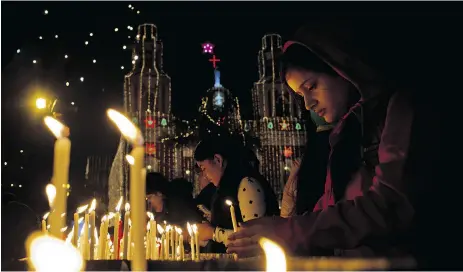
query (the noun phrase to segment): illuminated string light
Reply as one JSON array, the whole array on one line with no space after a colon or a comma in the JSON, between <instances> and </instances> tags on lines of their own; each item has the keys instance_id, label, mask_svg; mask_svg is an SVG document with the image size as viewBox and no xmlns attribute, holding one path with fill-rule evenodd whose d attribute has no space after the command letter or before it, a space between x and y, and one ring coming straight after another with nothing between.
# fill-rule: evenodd
<instances>
[{"instance_id":1,"label":"illuminated string light","mask_svg":"<svg viewBox=\"0 0 463 272\"><path fill-rule=\"evenodd\" d=\"M129 3L128 8L132 8L132 5L130 4Z\"/></svg>"},{"instance_id":2,"label":"illuminated string light","mask_svg":"<svg viewBox=\"0 0 463 272\"><path fill-rule=\"evenodd\" d=\"M19 50L18 48L16 52L19 54L21 52L20 48Z\"/></svg>"},{"instance_id":3,"label":"illuminated string light","mask_svg":"<svg viewBox=\"0 0 463 272\"><path fill-rule=\"evenodd\" d=\"M136 55L134 56L134 60L138 60L139 57Z\"/></svg>"},{"instance_id":4,"label":"illuminated string light","mask_svg":"<svg viewBox=\"0 0 463 272\"><path fill-rule=\"evenodd\" d=\"M55 35L56 40L58 37L58 35Z\"/></svg>"},{"instance_id":5,"label":"illuminated string light","mask_svg":"<svg viewBox=\"0 0 463 272\"><path fill-rule=\"evenodd\" d=\"M89 36L92 37L93 35L93 33L89 33Z\"/></svg>"},{"instance_id":6,"label":"illuminated string light","mask_svg":"<svg viewBox=\"0 0 463 272\"><path fill-rule=\"evenodd\" d=\"M64 84L68 87L70 84L71 83L67 82Z\"/></svg>"},{"instance_id":7,"label":"illuminated string light","mask_svg":"<svg viewBox=\"0 0 463 272\"><path fill-rule=\"evenodd\" d=\"M64 57L66 60L68 57L67 53Z\"/></svg>"},{"instance_id":8,"label":"illuminated string light","mask_svg":"<svg viewBox=\"0 0 463 272\"><path fill-rule=\"evenodd\" d=\"M127 48L126 45L123 45L122 49L123 48L125 50Z\"/></svg>"},{"instance_id":9,"label":"illuminated string light","mask_svg":"<svg viewBox=\"0 0 463 272\"><path fill-rule=\"evenodd\" d=\"M84 77L80 77L80 81L83 82L84 81Z\"/></svg>"},{"instance_id":10,"label":"illuminated string light","mask_svg":"<svg viewBox=\"0 0 463 272\"><path fill-rule=\"evenodd\" d=\"M38 62L35 60L33 60L33 64L36 64Z\"/></svg>"},{"instance_id":11,"label":"illuminated string light","mask_svg":"<svg viewBox=\"0 0 463 272\"><path fill-rule=\"evenodd\" d=\"M96 59L93 59L93 63L96 63Z\"/></svg>"},{"instance_id":12,"label":"illuminated string light","mask_svg":"<svg viewBox=\"0 0 463 272\"><path fill-rule=\"evenodd\" d=\"M137 14L140 14L140 11L138 9Z\"/></svg>"},{"instance_id":13,"label":"illuminated string light","mask_svg":"<svg viewBox=\"0 0 463 272\"><path fill-rule=\"evenodd\" d=\"M48 10L44 10L44 15L48 15L49 11L48 13Z\"/></svg>"},{"instance_id":14,"label":"illuminated string light","mask_svg":"<svg viewBox=\"0 0 463 272\"><path fill-rule=\"evenodd\" d=\"M88 45L90 43L87 41L85 41L85 45Z\"/></svg>"},{"instance_id":15,"label":"illuminated string light","mask_svg":"<svg viewBox=\"0 0 463 272\"><path fill-rule=\"evenodd\" d=\"M39 39L42 40L44 38L41 36L39 36Z\"/></svg>"},{"instance_id":16,"label":"illuminated string light","mask_svg":"<svg viewBox=\"0 0 463 272\"><path fill-rule=\"evenodd\" d=\"M71 105L75 105L75 102L71 102Z\"/></svg>"},{"instance_id":17,"label":"illuminated string light","mask_svg":"<svg viewBox=\"0 0 463 272\"><path fill-rule=\"evenodd\" d=\"M115 28L114 31L117 32L120 30L117 28Z\"/></svg>"},{"instance_id":18,"label":"illuminated string light","mask_svg":"<svg viewBox=\"0 0 463 272\"><path fill-rule=\"evenodd\" d=\"M124 68L124 66L121 66L121 70L125 69Z\"/></svg>"}]
</instances>

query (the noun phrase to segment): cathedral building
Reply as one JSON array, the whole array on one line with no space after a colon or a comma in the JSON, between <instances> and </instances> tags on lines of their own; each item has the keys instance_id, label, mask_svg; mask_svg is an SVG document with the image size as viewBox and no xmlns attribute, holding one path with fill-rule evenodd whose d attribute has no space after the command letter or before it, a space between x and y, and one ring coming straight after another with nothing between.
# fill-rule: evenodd
<instances>
[{"instance_id":1,"label":"cathedral building","mask_svg":"<svg viewBox=\"0 0 463 272\"><path fill-rule=\"evenodd\" d=\"M230 133L235 134L245 142L252 138L258 141L250 141L261 163L261 172L269 180L277 195L280 195L288 176L292 160L301 156L302 148L306 143L305 126L295 102L286 89L280 76L276 59L282 51L282 38L275 34L267 35L262 38L262 48L258 53L259 72L260 78L254 85L252 92L254 115L253 120L242 120L238 98L220 83L220 73L218 69L214 71L215 81L214 86L206 91L199 108L198 118L186 121L176 119L171 110L171 79L163 69L163 43L158 38L157 27L151 23L138 26L138 31L132 51L132 69L124 78L124 112L142 131L145 142L145 164L148 172L162 172L168 179L183 177L193 182L197 180L194 164L193 151L198 141L211 134ZM122 137L111 168L108 184L109 210L113 210L120 196L128 197L129 166L124 157L130 152L131 147Z\"/></svg>"}]
</instances>

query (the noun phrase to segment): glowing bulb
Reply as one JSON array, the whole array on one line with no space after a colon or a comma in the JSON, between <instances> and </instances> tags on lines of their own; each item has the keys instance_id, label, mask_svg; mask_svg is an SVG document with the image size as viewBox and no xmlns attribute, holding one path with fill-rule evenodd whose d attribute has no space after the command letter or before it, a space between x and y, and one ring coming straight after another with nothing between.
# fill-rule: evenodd
<instances>
[{"instance_id":1,"label":"glowing bulb","mask_svg":"<svg viewBox=\"0 0 463 272\"><path fill-rule=\"evenodd\" d=\"M18 55L21 51L20 49L17 49L17 50Z\"/></svg>"},{"instance_id":2,"label":"glowing bulb","mask_svg":"<svg viewBox=\"0 0 463 272\"><path fill-rule=\"evenodd\" d=\"M136 37L138 40L140 37L140 35L137 34Z\"/></svg>"},{"instance_id":3,"label":"glowing bulb","mask_svg":"<svg viewBox=\"0 0 463 272\"><path fill-rule=\"evenodd\" d=\"M188 176L190 174L190 170L186 170L185 172Z\"/></svg>"},{"instance_id":4,"label":"glowing bulb","mask_svg":"<svg viewBox=\"0 0 463 272\"><path fill-rule=\"evenodd\" d=\"M128 38L130 39L131 37L129 34Z\"/></svg>"},{"instance_id":5,"label":"glowing bulb","mask_svg":"<svg viewBox=\"0 0 463 272\"><path fill-rule=\"evenodd\" d=\"M56 40L58 37L58 35L55 35Z\"/></svg>"},{"instance_id":6,"label":"glowing bulb","mask_svg":"<svg viewBox=\"0 0 463 272\"><path fill-rule=\"evenodd\" d=\"M48 14L48 10L44 10L44 14L47 15Z\"/></svg>"},{"instance_id":7,"label":"glowing bulb","mask_svg":"<svg viewBox=\"0 0 463 272\"><path fill-rule=\"evenodd\" d=\"M126 27L128 28L126 29L129 29L130 31L131 27L130 25Z\"/></svg>"},{"instance_id":8,"label":"glowing bulb","mask_svg":"<svg viewBox=\"0 0 463 272\"><path fill-rule=\"evenodd\" d=\"M126 45L123 45L122 49L123 48L125 50L127 48Z\"/></svg>"},{"instance_id":9,"label":"glowing bulb","mask_svg":"<svg viewBox=\"0 0 463 272\"><path fill-rule=\"evenodd\" d=\"M22 185L20 183L19 188L22 188Z\"/></svg>"},{"instance_id":10,"label":"glowing bulb","mask_svg":"<svg viewBox=\"0 0 463 272\"><path fill-rule=\"evenodd\" d=\"M64 57L66 60L68 57L67 53Z\"/></svg>"},{"instance_id":11,"label":"glowing bulb","mask_svg":"<svg viewBox=\"0 0 463 272\"><path fill-rule=\"evenodd\" d=\"M145 167L149 170L151 170L152 166L151 168L151 165L148 165Z\"/></svg>"},{"instance_id":12,"label":"glowing bulb","mask_svg":"<svg viewBox=\"0 0 463 272\"><path fill-rule=\"evenodd\" d=\"M69 86L71 84L68 82L66 82L66 86Z\"/></svg>"},{"instance_id":13,"label":"glowing bulb","mask_svg":"<svg viewBox=\"0 0 463 272\"><path fill-rule=\"evenodd\" d=\"M80 81L83 82L84 81L84 77L80 77Z\"/></svg>"},{"instance_id":14,"label":"glowing bulb","mask_svg":"<svg viewBox=\"0 0 463 272\"><path fill-rule=\"evenodd\" d=\"M124 66L121 66L122 71L124 68Z\"/></svg>"},{"instance_id":15,"label":"glowing bulb","mask_svg":"<svg viewBox=\"0 0 463 272\"><path fill-rule=\"evenodd\" d=\"M5 167L7 164L7 162L4 162Z\"/></svg>"},{"instance_id":16,"label":"glowing bulb","mask_svg":"<svg viewBox=\"0 0 463 272\"><path fill-rule=\"evenodd\" d=\"M114 30L115 32L119 32L117 31L120 29L116 28Z\"/></svg>"},{"instance_id":17,"label":"glowing bulb","mask_svg":"<svg viewBox=\"0 0 463 272\"><path fill-rule=\"evenodd\" d=\"M14 187L14 184L11 184L11 187Z\"/></svg>"},{"instance_id":18,"label":"glowing bulb","mask_svg":"<svg viewBox=\"0 0 463 272\"><path fill-rule=\"evenodd\" d=\"M25 151L21 150L20 149L20 153L23 153Z\"/></svg>"},{"instance_id":19,"label":"glowing bulb","mask_svg":"<svg viewBox=\"0 0 463 272\"><path fill-rule=\"evenodd\" d=\"M140 14L140 11L138 9L137 14Z\"/></svg>"},{"instance_id":20,"label":"glowing bulb","mask_svg":"<svg viewBox=\"0 0 463 272\"><path fill-rule=\"evenodd\" d=\"M89 42L87 41L85 41L85 45L88 45Z\"/></svg>"},{"instance_id":21,"label":"glowing bulb","mask_svg":"<svg viewBox=\"0 0 463 272\"><path fill-rule=\"evenodd\" d=\"M39 39L42 40L44 38L41 36L39 36Z\"/></svg>"},{"instance_id":22,"label":"glowing bulb","mask_svg":"<svg viewBox=\"0 0 463 272\"><path fill-rule=\"evenodd\" d=\"M75 102L71 102L71 105L75 105Z\"/></svg>"},{"instance_id":23,"label":"glowing bulb","mask_svg":"<svg viewBox=\"0 0 463 272\"><path fill-rule=\"evenodd\" d=\"M93 63L96 63L96 59L93 59Z\"/></svg>"},{"instance_id":24,"label":"glowing bulb","mask_svg":"<svg viewBox=\"0 0 463 272\"><path fill-rule=\"evenodd\" d=\"M35 60L33 60L33 64L36 64L38 62Z\"/></svg>"},{"instance_id":25,"label":"glowing bulb","mask_svg":"<svg viewBox=\"0 0 463 272\"><path fill-rule=\"evenodd\" d=\"M93 34L94 33L89 33L89 37L90 35L92 38Z\"/></svg>"},{"instance_id":26,"label":"glowing bulb","mask_svg":"<svg viewBox=\"0 0 463 272\"><path fill-rule=\"evenodd\" d=\"M133 6L130 4L129 3L128 8L131 8Z\"/></svg>"},{"instance_id":27,"label":"glowing bulb","mask_svg":"<svg viewBox=\"0 0 463 272\"><path fill-rule=\"evenodd\" d=\"M139 57L136 55L134 56L134 60L138 60Z\"/></svg>"},{"instance_id":28,"label":"glowing bulb","mask_svg":"<svg viewBox=\"0 0 463 272\"><path fill-rule=\"evenodd\" d=\"M133 5L131 9L134 10L134 9Z\"/></svg>"},{"instance_id":29,"label":"glowing bulb","mask_svg":"<svg viewBox=\"0 0 463 272\"><path fill-rule=\"evenodd\" d=\"M135 64L135 60L134 61L133 59L132 64Z\"/></svg>"}]
</instances>

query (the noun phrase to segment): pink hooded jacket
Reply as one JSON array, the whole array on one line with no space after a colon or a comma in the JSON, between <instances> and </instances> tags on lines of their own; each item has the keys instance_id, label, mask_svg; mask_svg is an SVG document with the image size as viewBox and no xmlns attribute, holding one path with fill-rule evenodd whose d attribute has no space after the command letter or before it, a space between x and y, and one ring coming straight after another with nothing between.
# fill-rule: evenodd
<instances>
[{"instance_id":1,"label":"pink hooded jacket","mask_svg":"<svg viewBox=\"0 0 463 272\"><path fill-rule=\"evenodd\" d=\"M403 239L411 227L415 210L407 195L409 183L405 171L414 116L408 95L390 88L375 71L355 57L354 53L343 50L335 45L343 45L344 49L348 47L348 42L333 32L313 26L300 29L296 35L296 40L285 43L284 51L294 43L302 44L329 65L341 76L352 83L361 94L361 100L351 108L334 129L330 137L331 150L324 193L311 214L292 217L284 224L287 246L294 254L309 255L337 255L362 257L375 256L405 256L408 252ZM359 128L361 155L363 161L352 176L339 178L345 180L336 180L337 168L348 160L352 149L343 148L343 132L354 124ZM367 152L374 153L374 163L369 165L364 156Z\"/></svg>"}]
</instances>

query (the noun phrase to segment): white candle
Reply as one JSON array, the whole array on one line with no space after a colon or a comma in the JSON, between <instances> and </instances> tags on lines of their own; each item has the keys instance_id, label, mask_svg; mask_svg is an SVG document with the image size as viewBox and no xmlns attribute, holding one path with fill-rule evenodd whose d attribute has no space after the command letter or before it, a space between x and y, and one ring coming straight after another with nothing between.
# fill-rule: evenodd
<instances>
[{"instance_id":1,"label":"white candle","mask_svg":"<svg viewBox=\"0 0 463 272\"><path fill-rule=\"evenodd\" d=\"M151 254L150 237L150 232L151 222L147 222L146 228L145 243L145 258L148 259L146 260L151 259Z\"/></svg>"},{"instance_id":2,"label":"white candle","mask_svg":"<svg viewBox=\"0 0 463 272\"><path fill-rule=\"evenodd\" d=\"M116 209L114 224L114 249L115 259L120 259L119 256L119 238L120 240L119 234L120 220L121 218L120 211L122 203L123 197L121 196L119 201L117 205L115 211Z\"/></svg>"},{"instance_id":3,"label":"white candle","mask_svg":"<svg viewBox=\"0 0 463 272\"><path fill-rule=\"evenodd\" d=\"M149 251L148 257L150 259L155 260L156 258L156 233L157 229L156 225L156 221L154 221L154 217L153 213L147 211L147 215L150 219L148 223L147 228L150 232L147 232L146 241L147 251ZM149 250L148 249L149 246Z\"/></svg>"},{"instance_id":4,"label":"white candle","mask_svg":"<svg viewBox=\"0 0 463 272\"><path fill-rule=\"evenodd\" d=\"M89 240L89 213L85 214L84 224L83 237L81 244L84 259L87 260L89 260L90 255Z\"/></svg>"},{"instance_id":5,"label":"white candle","mask_svg":"<svg viewBox=\"0 0 463 272\"><path fill-rule=\"evenodd\" d=\"M194 233L192 228L189 222L187 222L187 227L190 237L190 252L191 258L194 262L195 258L195 250L194 237Z\"/></svg>"},{"instance_id":6,"label":"white candle","mask_svg":"<svg viewBox=\"0 0 463 272\"><path fill-rule=\"evenodd\" d=\"M178 245L180 249L179 259L180 261L184 261L184 251L183 240L182 229L180 228L178 228L177 231L179 239L179 241Z\"/></svg>"},{"instance_id":7,"label":"white candle","mask_svg":"<svg viewBox=\"0 0 463 272\"><path fill-rule=\"evenodd\" d=\"M164 229L161 227L163 226L157 225L157 229L161 236L161 250L159 254L159 258L160 260L164 260L164 244L165 236Z\"/></svg>"},{"instance_id":8,"label":"white candle","mask_svg":"<svg viewBox=\"0 0 463 272\"><path fill-rule=\"evenodd\" d=\"M44 234L48 234L47 225L46 221L50 213L51 212L46 212L48 213L45 213L41 222L42 231Z\"/></svg>"},{"instance_id":9,"label":"white candle","mask_svg":"<svg viewBox=\"0 0 463 272\"><path fill-rule=\"evenodd\" d=\"M234 232L237 232L238 229L237 224L236 215L234 207L232 201L228 200L226 200L226 204L230 206L230 211L233 227Z\"/></svg>"},{"instance_id":10,"label":"white candle","mask_svg":"<svg viewBox=\"0 0 463 272\"><path fill-rule=\"evenodd\" d=\"M130 218L130 204L126 202L125 207L124 223L123 232L123 249L122 258L123 260L127 260L128 241L128 236L129 226L128 226Z\"/></svg>"},{"instance_id":11,"label":"white candle","mask_svg":"<svg viewBox=\"0 0 463 272\"><path fill-rule=\"evenodd\" d=\"M196 260L199 261L200 259L200 253L199 236L199 232L195 223L192 227L194 234L195 239L196 255Z\"/></svg>"},{"instance_id":12,"label":"white candle","mask_svg":"<svg viewBox=\"0 0 463 272\"><path fill-rule=\"evenodd\" d=\"M172 226L169 230L170 245L171 251L170 259L173 260L175 259L175 251L176 253L175 247L175 243L174 239L175 235L175 232L173 227Z\"/></svg>"},{"instance_id":13,"label":"white candle","mask_svg":"<svg viewBox=\"0 0 463 272\"><path fill-rule=\"evenodd\" d=\"M50 233L54 236L60 239L62 239L61 230L65 225L65 219L60 215L66 212L67 196L67 187L70 161L71 141L67 138L69 135L69 128L66 127L61 123L55 119L47 116L44 120L45 123L55 136L57 139L55 143L54 152L53 177L52 182L56 189L56 198L55 198L52 211L50 215Z\"/></svg>"},{"instance_id":14,"label":"white candle","mask_svg":"<svg viewBox=\"0 0 463 272\"><path fill-rule=\"evenodd\" d=\"M130 164L130 201L132 208L133 233L134 251L134 257L131 269L137 271L145 271L147 264L144 254L144 242L143 240L145 221L146 208L145 203L146 193L145 189L146 185L146 180L142 180L142 170L144 167L144 160L145 152L144 141L140 130L125 116L115 110L109 109L107 112L108 116L118 127L125 138L134 146L130 154L133 159L133 163Z\"/></svg>"},{"instance_id":15,"label":"white candle","mask_svg":"<svg viewBox=\"0 0 463 272\"><path fill-rule=\"evenodd\" d=\"M96 219L95 211L96 205L96 199L93 199L91 203L91 205L89 209L89 219L90 231L89 229L90 235L90 260L94 260L95 255L94 253L95 243L95 239L94 235L93 235L96 230L96 225L95 227Z\"/></svg>"},{"instance_id":16,"label":"white candle","mask_svg":"<svg viewBox=\"0 0 463 272\"><path fill-rule=\"evenodd\" d=\"M129 227L127 243L127 260L132 260L132 226L130 218L129 221Z\"/></svg>"}]
</instances>

